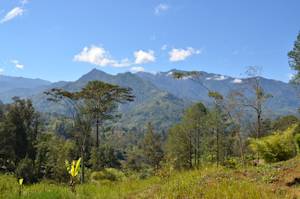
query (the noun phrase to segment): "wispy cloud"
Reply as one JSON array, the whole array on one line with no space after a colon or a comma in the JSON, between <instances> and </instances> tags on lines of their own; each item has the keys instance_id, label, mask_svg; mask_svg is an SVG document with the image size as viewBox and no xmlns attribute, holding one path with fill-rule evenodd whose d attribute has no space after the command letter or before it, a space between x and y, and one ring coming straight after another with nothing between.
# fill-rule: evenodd
<instances>
[{"instance_id":1,"label":"wispy cloud","mask_svg":"<svg viewBox=\"0 0 300 199\"><path fill-rule=\"evenodd\" d=\"M1 20L0 23L4 23L14 19L15 18L19 16L22 16L24 13L24 9L20 7L16 7L14 8L7 13Z\"/></svg>"},{"instance_id":2,"label":"wispy cloud","mask_svg":"<svg viewBox=\"0 0 300 199\"><path fill-rule=\"evenodd\" d=\"M78 54L74 56L74 61L81 62L86 62L95 65L105 67L105 66L120 67L127 67L131 65L131 64L128 59L116 60L111 57L109 52L102 47L98 47L98 46L93 45L89 47L86 47Z\"/></svg>"},{"instance_id":3,"label":"wispy cloud","mask_svg":"<svg viewBox=\"0 0 300 199\"><path fill-rule=\"evenodd\" d=\"M145 71L144 67L138 66L134 67L132 67L131 66L130 71L134 73L140 72L144 72Z\"/></svg>"},{"instance_id":4,"label":"wispy cloud","mask_svg":"<svg viewBox=\"0 0 300 199\"><path fill-rule=\"evenodd\" d=\"M2 68L0 68L0 75L4 73L4 69Z\"/></svg>"},{"instance_id":5,"label":"wispy cloud","mask_svg":"<svg viewBox=\"0 0 300 199\"><path fill-rule=\"evenodd\" d=\"M158 5L157 5L154 10L154 14L157 15L161 14L161 13L166 11L171 7L167 4L162 4L162 3Z\"/></svg>"},{"instance_id":6,"label":"wispy cloud","mask_svg":"<svg viewBox=\"0 0 300 199\"><path fill-rule=\"evenodd\" d=\"M193 55L200 54L201 52L201 50L195 49L191 47L189 47L185 49L181 49L173 48L169 53L169 60L172 62L182 61Z\"/></svg>"},{"instance_id":7,"label":"wispy cloud","mask_svg":"<svg viewBox=\"0 0 300 199\"><path fill-rule=\"evenodd\" d=\"M22 65L18 60L11 60L11 63L14 64L17 69L23 69L24 67L23 63Z\"/></svg>"},{"instance_id":8,"label":"wispy cloud","mask_svg":"<svg viewBox=\"0 0 300 199\"><path fill-rule=\"evenodd\" d=\"M21 0L21 4L24 5L29 3L29 0Z\"/></svg>"},{"instance_id":9,"label":"wispy cloud","mask_svg":"<svg viewBox=\"0 0 300 199\"><path fill-rule=\"evenodd\" d=\"M135 60L135 64L143 64L151 62L154 62L156 58L155 59L154 53L155 52L151 50L147 51L139 50L135 52L134 51Z\"/></svg>"}]
</instances>

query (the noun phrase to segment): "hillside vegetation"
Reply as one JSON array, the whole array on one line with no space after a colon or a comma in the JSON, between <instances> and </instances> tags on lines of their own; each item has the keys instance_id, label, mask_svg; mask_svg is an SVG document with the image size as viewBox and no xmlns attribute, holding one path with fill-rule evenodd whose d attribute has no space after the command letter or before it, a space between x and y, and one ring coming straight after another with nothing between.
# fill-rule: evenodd
<instances>
[{"instance_id":1,"label":"hillside vegetation","mask_svg":"<svg viewBox=\"0 0 300 199\"><path fill-rule=\"evenodd\" d=\"M115 182L106 180L95 181L80 185L76 189L76 193L72 193L66 184L58 184L53 182L47 181L32 185L26 185L23 189L21 198L36 199L41 198L62 199L76 198L81 199L117 199L122 198L126 199L155 198L170 198L203 198L207 199L226 198L268 199L283 198L289 199L300 197L300 193L298 185L300 176L300 156L285 162L258 166L233 169L222 167L218 168L212 165L189 171L184 171L180 172L176 171L165 171L165 175L161 174L142 180L133 175L127 177L120 181ZM19 198L19 187L16 179L9 175L2 175L0 178L0 199Z\"/></svg>"},{"instance_id":2,"label":"hillside vegetation","mask_svg":"<svg viewBox=\"0 0 300 199\"><path fill-rule=\"evenodd\" d=\"M218 199L291 199L300 198L300 119L295 115L288 115L277 117L268 117L267 106L276 95L263 86L265 81L258 74L257 67L250 67L247 71L248 77L246 84L248 89L231 91L226 95L209 87L201 81L203 73L195 71L173 71L167 75L178 81L190 80L199 83L206 91L211 103L198 102L186 107L185 101L156 87L129 73L118 75L113 77L97 72L85 76L73 84L65 84L64 88L49 88L43 95L45 108L62 107L68 114L49 113L40 114L31 100L14 97L11 104L0 104L0 199L18 198L85 199L117 198L132 199L185 199L189 198ZM294 48L289 54L291 67L298 72L294 77L293 82L300 83L300 33ZM99 76L105 77L113 81L109 83L92 79ZM127 111L134 106L135 111L121 117L120 111ZM185 107L182 114L180 107ZM122 83L118 77L122 77Z\"/></svg>"}]
</instances>

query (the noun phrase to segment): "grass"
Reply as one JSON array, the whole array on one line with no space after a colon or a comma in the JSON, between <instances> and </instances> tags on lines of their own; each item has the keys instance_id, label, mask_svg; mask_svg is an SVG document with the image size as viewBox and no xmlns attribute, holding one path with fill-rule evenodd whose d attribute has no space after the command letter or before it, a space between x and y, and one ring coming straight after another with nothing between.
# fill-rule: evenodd
<instances>
[{"instance_id":1,"label":"grass","mask_svg":"<svg viewBox=\"0 0 300 199\"><path fill-rule=\"evenodd\" d=\"M300 176L300 158L298 157L289 161L276 164L270 164L257 167L250 167L242 169L231 169L211 167L204 167L200 169L191 171L174 172L170 177L152 177L144 180L132 179L128 178L124 181L120 182L111 182L89 183L77 186L75 194L70 191L67 185L52 184L43 182L33 185L29 185L24 187L21 199L71 199L75 198L80 199L140 199L190 199L194 198L217 199L221 198L228 199L291 199L300 196L297 185L289 187L287 183ZM0 175L0 199L10 199L19 198L18 193L19 188L15 178L7 175Z\"/></svg>"}]
</instances>

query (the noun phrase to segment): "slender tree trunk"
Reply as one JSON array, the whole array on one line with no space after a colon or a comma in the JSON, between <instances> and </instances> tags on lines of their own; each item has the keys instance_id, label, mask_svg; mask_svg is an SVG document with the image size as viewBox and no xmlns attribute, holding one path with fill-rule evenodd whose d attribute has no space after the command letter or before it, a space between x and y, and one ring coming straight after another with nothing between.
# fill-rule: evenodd
<instances>
[{"instance_id":1,"label":"slender tree trunk","mask_svg":"<svg viewBox=\"0 0 300 199\"><path fill-rule=\"evenodd\" d=\"M257 137L258 139L261 135L261 115L260 111L257 115Z\"/></svg>"},{"instance_id":2,"label":"slender tree trunk","mask_svg":"<svg viewBox=\"0 0 300 199\"><path fill-rule=\"evenodd\" d=\"M85 179L85 144L83 144L83 146L81 148L81 162L82 160L81 167L81 179L80 177L81 184L83 184L85 180L84 177Z\"/></svg>"},{"instance_id":3,"label":"slender tree trunk","mask_svg":"<svg viewBox=\"0 0 300 199\"><path fill-rule=\"evenodd\" d=\"M217 160L217 167L219 167L219 132L217 128L216 132L217 146L217 152L216 156Z\"/></svg>"},{"instance_id":4,"label":"slender tree trunk","mask_svg":"<svg viewBox=\"0 0 300 199\"><path fill-rule=\"evenodd\" d=\"M240 154L242 161L244 167L245 165L245 163L244 152L242 140L240 132L240 127L237 131L237 135L239 144Z\"/></svg>"},{"instance_id":5,"label":"slender tree trunk","mask_svg":"<svg viewBox=\"0 0 300 199\"><path fill-rule=\"evenodd\" d=\"M192 163L193 165L192 160L192 152L193 154L192 149L192 137L190 132L189 139L189 167L192 168L193 167Z\"/></svg>"},{"instance_id":6,"label":"slender tree trunk","mask_svg":"<svg viewBox=\"0 0 300 199\"><path fill-rule=\"evenodd\" d=\"M197 132L197 167L199 167L200 161L200 131L198 127Z\"/></svg>"},{"instance_id":7,"label":"slender tree trunk","mask_svg":"<svg viewBox=\"0 0 300 199\"><path fill-rule=\"evenodd\" d=\"M261 135L261 110L259 105L259 111L257 113L257 133L256 138L258 139ZM259 162L260 156L258 151L256 155L257 155L257 165Z\"/></svg>"},{"instance_id":8,"label":"slender tree trunk","mask_svg":"<svg viewBox=\"0 0 300 199\"><path fill-rule=\"evenodd\" d=\"M97 117L96 124L96 147L99 148L99 120Z\"/></svg>"}]
</instances>

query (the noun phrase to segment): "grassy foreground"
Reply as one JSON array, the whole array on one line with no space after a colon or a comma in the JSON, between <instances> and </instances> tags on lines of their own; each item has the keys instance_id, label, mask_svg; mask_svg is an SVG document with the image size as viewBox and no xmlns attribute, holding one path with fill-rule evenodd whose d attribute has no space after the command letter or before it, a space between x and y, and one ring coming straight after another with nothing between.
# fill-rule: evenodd
<instances>
[{"instance_id":1,"label":"grassy foreground","mask_svg":"<svg viewBox=\"0 0 300 199\"><path fill-rule=\"evenodd\" d=\"M122 198L126 199L145 198L159 198L163 199L167 198L186 199L186 198L225 199L255 199L300 198L298 183L297 178L300 178L300 157L294 158L296 159L281 163L256 167L251 167L244 169L229 169L223 168L207 167L192 171L175 172L169 177L159 178L161 177L152 177L145 180L131 179L129 178L122 182L111 182L89 183L77 186L75 194L69 191L69 187L65 185L61 185L42 182L34 185L24 186L21 198L36 199L71 199L75 198L82 199L109 199ZM18 194L19 188L15 178L11 176L0 175L0 199L20 198Z\"/></svg>"}]
</instances>

